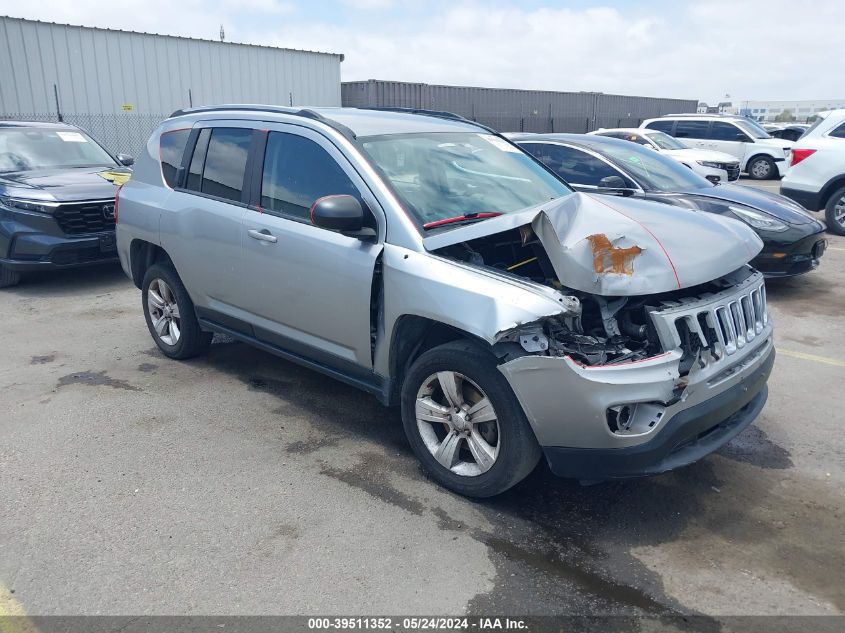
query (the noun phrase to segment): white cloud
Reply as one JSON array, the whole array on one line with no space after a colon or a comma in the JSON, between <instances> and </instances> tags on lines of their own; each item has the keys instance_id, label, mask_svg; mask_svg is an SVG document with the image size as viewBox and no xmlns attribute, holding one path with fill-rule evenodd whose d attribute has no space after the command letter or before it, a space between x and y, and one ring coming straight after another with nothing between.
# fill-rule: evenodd
<instances>
[{"instance_id":1,"label":"white cloud","mask_svg":"<svg viewBox=\"0 0 845 633\"><path fill-rule=\"evenodd\" d=\"M342 0L344 4L356 9L367 11L376 10L380 10L392 7L396 4L395 0Z\"/></svg>"},{"instance_id":2,"label":"white cloud","mask_svg":"<svg viewBox=\"0 0 845 633\"><path fill-rule=\"evenodd\" d=\"M834 0L799 3L789 0L710 0L591 8L525 8L519 3L467 1L426 4L380 0L343 0L363 10L393 7L389 13L352 13L353 24L338 24L335 16L322 17L307 6L273 0L128 0L118 3L81 0L72 3L5 0L6 14L55 21L215 39L222 22L229 40L345 53L342 71L344 81L373 78L435 83L557 90L582 90L715 100L727 93L738 99L836 98L845 96L845 66L835 58L835 45L845 19L845 2Z\"/></svg>"}]
</instances>

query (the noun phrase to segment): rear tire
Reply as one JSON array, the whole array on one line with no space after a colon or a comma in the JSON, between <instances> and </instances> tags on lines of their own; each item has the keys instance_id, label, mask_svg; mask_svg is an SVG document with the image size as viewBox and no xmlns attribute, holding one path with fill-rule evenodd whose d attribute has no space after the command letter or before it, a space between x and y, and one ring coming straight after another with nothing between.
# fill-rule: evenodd
<instances>
[{"instance_id":1,"label":"rear tire","mask_svg":"<svg viewBox=\"0 0 845 633\"><path fill-rule=\"evenodd\" d=\"M152 337L161 351L170 358L181 360L193 357L205 352L211 344L213 333L203 331L198 322L193 304L176 271L169 265L156 263L147 270L142 285L142 301L145 318Z\"/></svg>"},{"instance_id":2,"label":"rear tire","mask_svg":"<svg viewBox=\"0 0 845 633\"><path fill-rule=\"evenodd\" d=\"M833 193L826 205L825 210L825 214L827 225L829 231L838 235L845 235L845 187L842 187Z\"/></svg>"},{"instance_id":3,"label":"rear tire","mask_svg":"<svg viewBox=\"0 0 845 633\"><path fill-rule=\"evenodd\" d=\"M0 288L5 288L15 286L21 281L21 273L9 269L0 265Z\"/></svg>"},{"instance_id":4,"label":"rear tire","mask_svg":"<svg viewBox=\"0 0 845 633\"><path fill-rule=\"evenodd\" d=\"M766 180L776 178L778 174L775 162L769 156L757 156L752 158L746 166L746 170L750 178L756 180Z\"/></svg>"},{"instance_id":5,"label":"rear tire","mask_svg":"<svg viewBox=\"0 0 845 633\"><path fill-rule=\"evenodd\" d=\"M502 493L526 477L535 467L541 456L541 450L522 409L506 379L498 369L496 359L489 351L469 341L459 341L442 345L425 352L414 362L403 381L401 400L403 427L414 453L434 480L450 490L469 497L484 498ZM450 380L454 380L455 388L450 388Z\"/></svg>"}]
</instances>

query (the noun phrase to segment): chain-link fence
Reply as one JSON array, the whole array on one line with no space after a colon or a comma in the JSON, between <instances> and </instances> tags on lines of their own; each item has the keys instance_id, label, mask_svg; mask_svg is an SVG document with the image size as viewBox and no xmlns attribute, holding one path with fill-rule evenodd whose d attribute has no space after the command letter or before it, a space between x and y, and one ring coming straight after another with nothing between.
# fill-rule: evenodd
<instances>
[{"instance_id":1,"label":"chain-link fence","mask_svg":"<svg viewBox=\"0 0 845 633\"><path fill-rule=\"evenodd\" d=\"M140 114L128 112L124 113L99 114L62 113L63 122L80 127L113 153L127 153L137 157L148 138L161 121L168 118L169 114ZM0 113L0 120L8 120L50 122L58 122L58 116L54 113Z\"/></svg>"}]
</instances>

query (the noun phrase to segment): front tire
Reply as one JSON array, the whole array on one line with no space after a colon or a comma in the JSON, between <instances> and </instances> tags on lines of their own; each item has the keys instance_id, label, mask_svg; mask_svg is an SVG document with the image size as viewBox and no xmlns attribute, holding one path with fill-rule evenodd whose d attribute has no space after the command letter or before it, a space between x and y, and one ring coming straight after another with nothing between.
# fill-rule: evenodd
<instances>
[{"instance_id":1,"label":"front tire","mask_svg":"<svg viewBox=\"0 0 845 633\"><path fill-rule=\"evenodd\" d=\"M0 288L5 288L17 285L21 279L20 273L12 270L0 265Z\"/></svg>"},{"instance_id":2,"label":"front tire","mask_svg":"<svg viewBox=\"0 0 845 633\"><path fill-rule=\"evenodd\" d=\"M842 187L833 193L826 205L825 210L825 214L828 230L838 235L845 235L845 187Z\"/></svg>"},{"instance_id":3,"label":"front tire","mask_svg":"<svg viewBox=\"0 0 845 633\"><path fill-rule=\"evenodd\" d=\"M777 168L774 161L769 156L756 156L750 160L747 166L747 172L750 178L756 180L768 180L776 177L777 173Z\"/></svg>"},{"instance_id":4,"label":"front tire","mask_svg":"<svg viewBox=\"0 0 845 633\"><path fill-rule=\"evenodd\" d=\"M498 369L495 357L480 346L468 341L460 341L442 345L425 352L412 365L403 382L401 399L403 426L412 449L432 478L445 487L462 495L479 498L494 496L505 491L523 479L534 469L542 453L522 409L507 381Z\"/></svg>"},{"instance_id":5,"label":"front tire","mask_svg":"<svg viewBox=\"0 0 845 633\"><path fill-rule=\"evenodd\" d=\"M210 345L214 334L201 330L196 316L194 306L178 275L172 267L158 262L146 271L142 285L142 301L145 317L150 333L160 350L168 357L180 360L191 358L205 352Z\"/></svg>"}]
</instances>

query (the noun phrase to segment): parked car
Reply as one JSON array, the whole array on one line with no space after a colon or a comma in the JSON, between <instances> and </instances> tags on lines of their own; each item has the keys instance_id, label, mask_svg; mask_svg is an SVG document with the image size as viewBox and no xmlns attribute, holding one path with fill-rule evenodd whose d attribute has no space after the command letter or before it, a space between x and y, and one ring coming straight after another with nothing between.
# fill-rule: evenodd
<instances>
[{"instance_id":1,"label":"parked car","mask_svg":"<svg viewBox=\"0 0 845 633\"><path fill-rule=\"evenodd\" d=\"M657 473L688 464L723 445L753 421L764 405L774 353L762 275L746 264L763 247L757 235L740 221L635 199L594 197L577 193L521 149L489 129L451 114L335 108L303 109L229 105L176 112L150 137L132 178L118 193L117 248L124 270L141 290L143 310L152 338L165 355L180 360L205 351L217 331L369 391L385 403L400 405L405 433L414 452L436 481L462 494L483 497L502 492L529 474L542 454L557 475L593 480Z\"/></svg>"},{"instance_id":2,"label":"parked car","mask_svg":"<svg viewBox=\"0 0 845 633\"><path fill-rule=\"evenodd\" d=\"M752 179L763 180L783 177L786 170L792 142L781 139L775 139L764 129L754 121L741 116L710 114L679 114L644 120L640 128L660 130L681 140L692 147L715 150L735 156L740 162L740 169Z\"/></svg>"},{"instance_id":3,"label":"parked car","mask_svg":"<svg viewBox=\"0 0 845 633\"><path fill-rule=\"evenodd\" d=\"M684 165L700 175L715 183L738 180L740 175L739 160L731 155L716 151L689 147L668 134L656 130L633 128L617 128L615 129L601 129L588 133L594 135L607 136L633 142L653 150L660 152Z\"/></svg>"},{"instance_id":4,"label":"parked car","mask_svg":"<svg viewBox=\"0 0 845 633\"><path fill-rule=\"evenodd\" d=\"M764 244L763 249L750 264L769 277L783 277L806 273L816 268L826 247L824 224L814 218L799 205L783 196L753 188L732 184L716 185L662 155L635 144L597 135L552 134L548 135L514 136L513 140L548 166L577 190L640 198L731 217L747 224L757 232Z\"/></svg>"},{"instance_id":5,"label":"parked car","mask_svg":"<svg viewBox=\"0 0 845 633\"><path fill-rule=\"evenodd\" d=\"M781 183L781 193L798 202L808 209L814 211L824 210L829 230L840 235L845 235L845 108L821 113L818 120L805 133L794 147L789 170Z\"/></svg>"},{"instance_id":6,"label":"parked car","mask_svg":"<svg viewBox=\"0 0 845 633\"><path fill-rule=\"evenodd\" d=\"M132 157L123 154L114 156L81 129L67 124L32 122L0 122L0 288L19 284L22 272L99 264L117 259L114 226L114 199L116 186L129 178Z\"/></svg>"},{"instance_id":7,"label":"parked car","mask_svg":"<svg viewBox=\"0 0 845 633\"><path fill-rule=\"evenodd\" d=\"M810 126L805 124L789 124L772 129L766 129L773 138L779 138L788 140L793 142L797 141Z\"/></svg>"}]
</instances>

